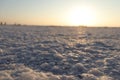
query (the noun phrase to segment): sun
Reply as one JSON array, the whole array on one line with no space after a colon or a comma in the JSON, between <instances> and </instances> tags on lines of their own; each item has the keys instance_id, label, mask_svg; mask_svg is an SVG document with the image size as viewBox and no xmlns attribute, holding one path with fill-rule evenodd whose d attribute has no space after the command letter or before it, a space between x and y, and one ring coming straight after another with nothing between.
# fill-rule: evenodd
<instances>
[{"instance_id":1,"label":"sun","mask_svg":"<svg viewBox=\"0 0 120 80\"><path fill-rule=\"evenodd\" d=\"M74 26L82 25L89 26L94 25L96 20L95 21L96 17L95 12L92 8L86 6L82 6L82 7L73 8L70 13L69 17L69 21L71 25L76 25Z\"/></svg>"}]
</instances>

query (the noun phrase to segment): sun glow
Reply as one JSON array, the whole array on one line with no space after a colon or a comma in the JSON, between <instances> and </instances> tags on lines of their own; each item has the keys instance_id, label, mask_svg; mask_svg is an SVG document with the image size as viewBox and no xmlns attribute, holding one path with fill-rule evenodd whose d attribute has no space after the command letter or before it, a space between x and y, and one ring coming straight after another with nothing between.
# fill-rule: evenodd
<instances>
[{"instance_id":1,"label":"sun glow","mask_svg":"<svg viewBox=\"0 0 120 80\"><path fill-rule=\"evenodd\" d=\"M73 8L70 13L69 18L69 22L70 20L71 25L76 25L74 26L83 25L88 26L95 25L96 21L96 16L95 11L91 8L86 6L82 6L82 7Z\"/></svg>"}]
</instances>

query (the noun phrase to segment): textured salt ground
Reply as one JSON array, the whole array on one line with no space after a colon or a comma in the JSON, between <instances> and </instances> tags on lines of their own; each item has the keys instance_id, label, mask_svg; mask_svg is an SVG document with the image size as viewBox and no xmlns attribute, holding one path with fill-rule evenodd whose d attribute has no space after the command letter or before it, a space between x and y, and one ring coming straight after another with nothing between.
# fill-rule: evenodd
<instances>
[{"instance_id":1,"label":"textured salt ground","mask_svg":"<svg viewBox=\"0 0 120 80\"><path fill-rule=\"evenodd\" d=\"M120 80L120 76L119 78L120 72L120 41L119 43L120 37L120 28L78 28L58 27L40 27L12 26L0 26L0 80Z\"/></svg>"}]
</instances>

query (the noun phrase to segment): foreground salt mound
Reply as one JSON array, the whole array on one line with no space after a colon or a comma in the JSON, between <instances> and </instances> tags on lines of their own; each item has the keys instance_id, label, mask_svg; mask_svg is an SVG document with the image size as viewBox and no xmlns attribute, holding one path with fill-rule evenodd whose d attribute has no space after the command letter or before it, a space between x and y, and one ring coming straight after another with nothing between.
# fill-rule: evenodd
<instances>
[{"instance_id":1,"label":"foreground salt mound","mask_svg":"<svg viewBox=\"0 0 120 80\"><path fill-rule=\"evenodd\" d=\"M77 64L73 65L72 70L74 74L80 74L86 72L87 69L85 68L83 64L79 63L75 63Z\"/></svg>"},{"instance_id":2,"label":"foreground salt mound","mask_svg":"<svg viewBox=\"0 0 120 80\"><path fill-rule=\"evenodd\" d=\"M76 76L76 77L72 75L55 75L51 73L41 72L36 71L27 67L22 64L18 64L20 65L12 65L10 66L14 67L15 70L11 70L1 71L0 74L0 80L113 80L111 77L107 76L100 76L99 78L96 76L92 74L85 73L81 74L81 78Z\"/></svg>"},{"instance_id":3,"label":"foreground salt mound","mask_svg":"<svg viewBox=\"0 0 120 80\"><path fill-rule=\"evenodd\" d=\"M25 65L20 64L22 65L18 64L20 65L13 65L12 67L16 68L14 69L16 70L11 70L1 71L0 74L0 80L75 80L76 78L74 76L70 75L71 76L63 75L55 75L51 73L48 73L35 71L29 68L24 66Z\"/></svg>"},{"instance_id":4,"label":"foreground salt mound","mask_svg":"<svg viewBox=\"0 0 120 80\"><path fill-rule=\"evenodd\" d=\"M101 76L105 74L96 68L94 68L89 71L87 72L91 74L92 74L96 76Z\"/></svg>"},{"instance_id":5,"label":"foreground salt mound","mask_svg":"<svg viewBox=\"0 0 120 80\"><path fill-rule=\"evenodd\" d=\"M10 74L11 73L4 72L6 71L1 71L0 74L0 80L14 80Z\"/></svg>"},{"instance_id":6,"label":"foreground salt mound","mask_svg":"<svg viewBox=\"0 0 120 80\"><path fill-rule=\"evenodd\" d=\"M83 80L97 80L97 77L92 74L88 74L84 73L86 74L82 74L83 78Z\"/></svg>"}]
</instances>

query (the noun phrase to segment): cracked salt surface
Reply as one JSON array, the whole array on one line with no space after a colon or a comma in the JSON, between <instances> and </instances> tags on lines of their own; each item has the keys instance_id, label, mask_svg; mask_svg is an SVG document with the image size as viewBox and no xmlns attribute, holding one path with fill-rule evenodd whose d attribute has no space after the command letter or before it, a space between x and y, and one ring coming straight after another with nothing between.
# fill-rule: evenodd
<instances>
[{"instance_id":1,"label":"cracked salt surface","mask_svg":"<svg viewBox=\"0 0 120 80\"><path fill-rule=\"evenodd\" d=\"M120 41L120 28L91 28L63 27L35 27L17 26L0 26L0 80L120 80Z\"/></svg>"}]
</instances>

